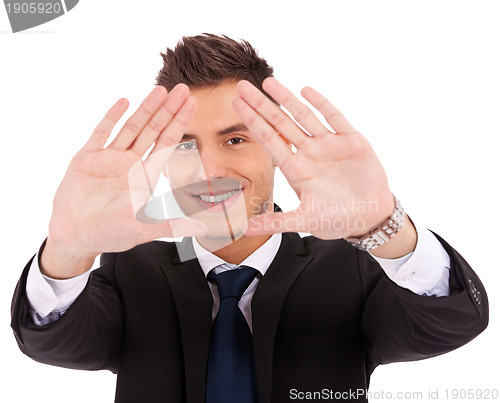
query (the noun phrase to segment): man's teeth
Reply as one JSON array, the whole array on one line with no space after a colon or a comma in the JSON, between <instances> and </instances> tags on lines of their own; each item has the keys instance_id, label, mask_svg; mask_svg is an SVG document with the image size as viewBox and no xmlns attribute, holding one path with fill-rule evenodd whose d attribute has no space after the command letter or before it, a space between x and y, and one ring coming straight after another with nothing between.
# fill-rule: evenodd
<instances>
[{"instance_id":1,"label":"man's teeth","mask_svg":"<svg viewBox=\"0 0 500 403\"><path fill-rule=\"evenodd\" d=\"M220 202L224 201L233 196L237 193L241 191L241 189L239 189L230 192L215 196L209 195L204 195L202 194L198 196L204 201L207 202L215 203L216 202Z\"/></svg>"}]
</instances>

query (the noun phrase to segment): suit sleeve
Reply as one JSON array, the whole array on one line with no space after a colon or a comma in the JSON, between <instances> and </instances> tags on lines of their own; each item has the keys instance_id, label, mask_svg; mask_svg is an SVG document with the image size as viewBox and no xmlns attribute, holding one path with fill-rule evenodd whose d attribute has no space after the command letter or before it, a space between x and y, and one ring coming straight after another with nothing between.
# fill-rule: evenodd
<instances>
[{"instance_id":1,"label":"suit sleeve","mask_svg":"<svg viewBox=\"0 0 500 403\"><path fill-rule=\"evenodd\" d=\"M116 373L118 365L117 360L122 334L123 308L114 283L114 265L115 255L103 255L100 268L92 272L86 287L64 315L58 321L42 326L37 326L33 321L30 315L30 307L26 294L26 280L32 261L27 264L18 283L14 293L11 310L12 318L11 324L18 344L23 353L35 360L47 364L76 369L94 370L107 369Z\"/></svg>"},{"instance_id":2,"label":"suit sleeve","mask_svg":"<svg viewBox=\"0 0 500 403\"><path fill-rule=\"evenodd\" d=\"M365 296L361 324L367 348L368 369L370 373L377 365L393 362L423 359L451 351L469 342L488 326L488 301L485 289L480 280L463 257L441 238L435 234L450 257L450 295L445 297L420 296L392 282L381 269L374 259L364 252L358 252L358 260Z\"/></svg>"}]
</instances>

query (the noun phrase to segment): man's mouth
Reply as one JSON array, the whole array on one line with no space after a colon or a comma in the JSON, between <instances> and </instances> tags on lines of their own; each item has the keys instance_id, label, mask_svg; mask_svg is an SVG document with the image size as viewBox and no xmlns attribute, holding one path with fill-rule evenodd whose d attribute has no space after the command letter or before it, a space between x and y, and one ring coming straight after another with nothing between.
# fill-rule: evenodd
<instances>
[{"instance_id":1,"label":"man's mouth","mask_svg":"<svg viewBox=\"0 0 500 403\"><path fill-rule=\"evenodd\" d=\"M208 202L218 204L232 197L242 191L241 187L238 189L217 195L205 194L200 194L195 197L197 197L206 202Z\"/></svg>"}]
</instances>

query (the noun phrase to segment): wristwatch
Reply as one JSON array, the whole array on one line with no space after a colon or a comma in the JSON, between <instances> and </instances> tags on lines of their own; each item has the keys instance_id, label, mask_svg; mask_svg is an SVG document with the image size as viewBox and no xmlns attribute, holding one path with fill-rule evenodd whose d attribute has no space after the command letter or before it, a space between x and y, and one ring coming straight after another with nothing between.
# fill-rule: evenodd
<instances>
[{"instance_id":1,"label":"wristwatch","mask_svg":"<svg viewBox=\"0 0 500 403\"><path fill-rule=\"evenodd\" d=\"M399 200L393 195L395 203L395 207L390 217L380 224L371 229L369 233L359 238L350 237L344 239L357 248L365 251L377 248L379 246L389 241L401 228L404 222L405 212Z\"/></svg>"}]
</instances>

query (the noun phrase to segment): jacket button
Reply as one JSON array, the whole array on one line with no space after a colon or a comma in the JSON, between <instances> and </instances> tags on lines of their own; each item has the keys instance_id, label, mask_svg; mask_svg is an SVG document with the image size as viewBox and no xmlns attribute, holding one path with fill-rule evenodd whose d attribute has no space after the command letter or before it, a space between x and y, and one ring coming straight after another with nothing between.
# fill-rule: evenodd
<instances>
[{"instance_id":1,"label":"jacket button","mask_svg":"<svg viewBox=\"0 0 500 403\"><path fill-rule=\"evenodd\" d=\"M478 305L481 303L481 295L480 291L478 291L473 282L471 279L468 279L469 287L470 287L471 293L475 301Z\"/></svg>"}]
</instances>

